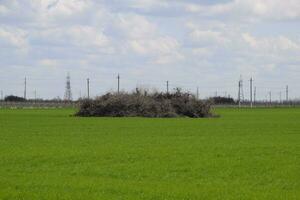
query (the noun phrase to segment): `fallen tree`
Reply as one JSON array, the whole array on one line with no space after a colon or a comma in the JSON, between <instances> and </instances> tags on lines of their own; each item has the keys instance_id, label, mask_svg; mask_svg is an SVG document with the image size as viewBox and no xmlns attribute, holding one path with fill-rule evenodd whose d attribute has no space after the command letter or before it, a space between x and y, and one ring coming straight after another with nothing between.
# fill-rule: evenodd
<instances>
[{"instance_id":1,"label":"fallen tree","mask_svg":"<svg viewBox=\"0 0 300 200\"><path fill-rule=\"evenodd\" d=\"M175 92L171 93L159 93L157 92L149 94L146 92L141 93L138 89L135 93L108 93L102 96L97 97L93 100L83 100L80 104L80 108L76 115L76 116L89 117L93 116L98 117L151 117L155 118L178 117L188 117L195 118L210 117L212 116L211 109L211 101L206 101L198 100L195 96L188 93L183 93L178 88Z\"/></svg>"}]
</instances>

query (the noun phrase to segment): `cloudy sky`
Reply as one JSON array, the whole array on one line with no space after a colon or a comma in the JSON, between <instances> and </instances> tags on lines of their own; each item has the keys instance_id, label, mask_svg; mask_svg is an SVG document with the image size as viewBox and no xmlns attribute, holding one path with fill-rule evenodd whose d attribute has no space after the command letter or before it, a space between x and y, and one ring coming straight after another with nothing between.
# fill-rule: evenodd
<instances>
[{"instance_id":1,"label":"cloudy sky","mask_svg":"<svg viewBox=\"0 0 300 200\"><path fill-rule=\"evenodd\" d=\"M110 90L116 90L117 76L120 72L122 90L131 90L137 86L165 90L166 81L169 80L171 87L178 87L195 92L198 85L202 98L216 94L237 96L237 83L241 74L243 78L245 97L249 98L249 78L253 76L258 98L266 100L268 92L272 90L273 98L279 98L279 93L284 91L286 85L290 86L291 97L300 97L300 0L148 0L0 0L0 89L6 94L22 95L25 75L28 80L28 96L32 98L36 89L38 97L49 98L57 96L64 97L65 76L70 72L73 98L86 95L86 78L91 78L91 95L98 95Z\"/></svg>"}]
</instances>

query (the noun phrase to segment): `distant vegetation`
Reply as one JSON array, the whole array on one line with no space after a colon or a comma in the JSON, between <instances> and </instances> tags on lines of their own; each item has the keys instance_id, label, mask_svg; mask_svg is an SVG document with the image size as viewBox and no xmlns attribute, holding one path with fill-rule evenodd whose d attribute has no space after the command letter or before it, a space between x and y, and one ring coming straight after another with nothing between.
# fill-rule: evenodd
<instances>
[{"instance_id":1,"label":"distant vegetation","mask_svg":"<svg viewBox=\"0 0 300 200\"><path fill-rule=\"evenodd\" d=\"M210 101L206 101L198 100L194 95L187 93L183 92L182 93L180 89L176 89L174 93L160 93L156 92L149 94L146 92L142 92L138 90L132 93L108 93L105 95L98 97L94 100L84 100L81 104L80 109L75 116L79 116L120 117L132 117L136 116L141 117L188 117L195 118L210 117L212 116L211 109L211 105Z\"/></svg>"},{"instance_id":2,"label":"distant vegetation","mask_svg":"<svg viewBox=\"0 0 300 200\"><path fill-rule=\"evenodd\" d=\"M25 98L11 95L10 96L6 96L4 99L4 101L9 102L24 102L27 100Z\"/></svg>"},{"instance_id":3,"label":"distant vegetation","mask_svg":"<svg viewBox=\"0 0 300 200\"><path fill-rule=\"evenodd\" d=\"M214 103L212 104L219 105L229 105L227 104L234 105L236 103L233 98L229 97L223 97L219 96L217 97L213 97L209 99Z\"/></svg>"}]
</instances>

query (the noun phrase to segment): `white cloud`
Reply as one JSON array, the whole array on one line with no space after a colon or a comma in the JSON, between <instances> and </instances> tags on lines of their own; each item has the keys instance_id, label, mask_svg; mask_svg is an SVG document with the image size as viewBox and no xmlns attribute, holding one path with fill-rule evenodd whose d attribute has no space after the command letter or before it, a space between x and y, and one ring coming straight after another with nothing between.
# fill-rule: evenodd
<instances>
[{"instance_id":1,"label":"white cloud","mask_svg":"<svg viewBox=\"0 0 300 200\"><path fill-rule=\"evenodd\" d=\"M178 41L174 38L170 36L166 36L160 33L159 29L156 24L150 21L145 17L140 15L134 14L124 14L122 15L117 15L117 18L115 20L115 26L116 30L119 30L119 34L122 36L122 40L124 44L125 49L123 50L126 54L130 53L126 50L130 50L131 53L134 53L138 56L142 56L147 58L151 60L151 62L162 64L176 62L178 58L183 58L179 54L180 45ZM174 58L170 59L171 56L174 56Z\"/></svg>"},{"instance_id":2,"label":"white cloud","mask_svg":"<svg viewBox=\"0 0 300 200\"><path fill-rule=\"evenodd\" d=\"M157 59L153 61L153 64L166 65L171 64L175 64L173 63L177 64L179 62L184 60L185 58L186 57L182 54L178 52L173 52L170 54L166 54L160 55Z\"/></svg>"},{"instance_id":3,"label":"white cloud","mask_svg":"<svg viewBox=\"0 0 300 200\"><path fill-rule=\"evenodd\" d=\"M192 49L192 53L195 57L206 58L206 59L212 57L214 53L212 49L208 48L199 48L197 47Z\"/></svg>"},{"instance_id":4,"label":"white cloud","mask_svg":"<svg viewBox=\"0 0 300 200\"><path fill-rule=\"evenodd\" d=\"M173 38L169 37L159 37L154 39L140 40L133 40L129 41L129 45L132 50L136 53L145 56L147 56L154 59L151 62L158 64L167 64L177 62L185 57L183 55L179 53L180 46L177 40Z\"/></svg>"},{"instance_id":5,"label":"white cloud","mask_svg":"<svg viewBox=\"0 0 300 200\"><path fill-rule=\"evenodd\" d=\"M296 19L300 18L300 1L296 0L284 0L286 1L278 0L234 0L234 1L227 3L212 5L186 4L185 8L188 12L197 13L201 15L207 16L220 15L225 15L225 14L229 16L249 18L249 19L253 18L268 19L273 20Z\"/></svg>"},{"instance_id":6,"label":"white cloud","mask_svg":"<svg viewBox=\"0 0 300 200\"><path fill-rule=\"evenodd\" d=\"M27 38L27 34L24 30L16 28L12 28L4 27L2 28L0 28L0 46L3 47L8 47L20 49L25 49L28 47Z\"/></svg>"},{"instance_id":7,"label":"white cloud","mask_svg":"<svg viewBox=\"0 0 300 200\"><path fill-rule=\"evenodd\" d=\"M122 15L118 15L117 19L115 21L115 25L121 32L124 36L129 38L136 39L154 37L157 33L157 28L155 24L150 22L144 17L140 15L132 14L124 14Z\"/></svg>"},{"instance_id":8,"label":"white cloud","mask_svg":"<svg viewBox=\"0 0 300 200\"><path fill-rule=\"evenodd\" d=\"M38 65L45 67L55 68L59 66L60 66L60 62L58 60L50 59L43 59L38 61Z\"/></svg>"},{"instance_id":9,"label":"white cloud","mask_svg":"<svg viewBox=\"0 0 300 200\"><path fill-rule=\"evenodd\" d=\"M0 16L3 15L8 14L9 10L3 5L0 5Z\"/></svg>"},{"instance_id":10,"label":"white cloud","mask_svg":"<svg viewBox=\"0 0 300 200\"><path fill-rule=\"evenodd\" d=\"M161 6L165 7L169 5L168 3L161 0L141 0L143 1L139 0L127 0L127 4L131 5L129 6L131 7L141 9L145 9L147 10L152 8Z\"/></svg>"},{"instance_id":11,"label":"white cloud","mask_svg":"<svg viewBox=\"0 0 300 200\"><path fill-rule=\"evenodd\" d=\"M55 71L55 77L74 69L73 73L82 78L82 73L90 73L95 76L99 74L111 75L119 72L125 74L128 79L136 80L136 73L146 76L150 75L157 81L165 80L171 78L175 81L185 80L192 82L196 81L203 85L218 81L224 81L227 77L231 82L242 73L249 75L253 73L257 76L268 77L277 72L290 66L298 67L300 63L300 53L299 27L300 9L298 0L245 0L221 1L211 1L205 4L195 0L175 0L171 2L167 0L68 0L2 0L0 4L0 57L1 61L0 70L6 74L18 72L20 74L32 72L33 74L40 69L40 74ZM205 72L205 83L199 79L199 75L203 77ZM291 80L290 75L286 75L285 80ZM30 53L24 54L17 54L21 51ZM16 69L12 66L24 66Z\"/></svg>"},{"instance_id":12,"label":"white cloud","mask_svg":"<svg viewBox=\"0 0 300 200\"><path fill-rule=\"evenodd\" d=\"M232 11L234 8L234 4L232 3L228 3L224 4L220 4L214 5L207 6L209 5L190 4L186 4L185 7L186 11L194 13L200 13L204 15L214 15L223 14Z\"/></svg>"},{"instance_id":13,"label":"white cloud","mask_svg":"<svg viewBox=\"0 0 300 200\"><path fill-rule=\"evenodd\" d=\"M295 19L300 17L300 2L297 0L284 0L286 1L278 0L255 0L249 1L251 0L243 1L240 0L236 2L238 8L239 7L244 7L244 8L248 7L249 10L254 14L260 17L270 19Z\"/></svg>"},{"instance_id":14,"label":"white cloud","mask_svg":"<svg viewBox=\"0 0 300 200\"><path fill-rule=\"evenodd\" d=\"M74 26L76 27L72 27L68 30L67 31L67 36L71 36L70 37L75 44L79 46L86 47L92 46L99 47L108 47L109 43L109 40L107 36L102 32L92 27L88 26Z\"/></svg>"},{"instance_id":15,"label":"white cloud","mask_svg":"<svg viewBox=\"0 0 300 200\"><path fill-rule=\"evenodd\" d=\"M62 17L63 16L69 16L82 13L83 12L90 8L92 4L92 1L88 0L67 0L69 1L61 0L31 0L31 4L33 8L37 11L43 12L44 15L49 17L54 16Z\"/></svg>"},{"instance_id":16,"label":"white cloud","mask_svg":"<svg viewBox=\"0 0 300 200\"><path fill-rule=\"evenodd\" d=\"M242 36L246 43L248 43L251 47L256 48L258 47L258 44L256 38L255 38L248 33L244 33Z\"/></svg>"},{"instance_id":17,"label":"white cloud","mask_svg":"<svg viewBox=\"0 0 300 200\"><path fill-rule=\"evenodd\" d=\"M174 38L166 37L159 37L159 38L143 40L133 40L129 42L132 49L136 52L140 54L161 54L163 55L168 54L179 48L179 44Z\"/></svg>"},{"instance_id":18,"label":"white cloud","mask_svg":"<svg viewBox=\"0 0 300 200\"><path fill-rule=\"evenodd\" d=\"M176 62L183 59L185 57L179 52L180 48L180 45L176 39L169 37L158 37L150 39L129 40L128 43L129 49L130 49L137 54L143 56L145 56L152 59L152 61L149 61L158 64L167 64L171 63Z\"/></svg>"},{"instance_id":19,"label":"white cloud","mask_svg":"<svg viewBox=\"0 0 300 200\"><path fill-rule=\"evenodd\" d=\"M87 50L98 48L104 48L111 49L110 44L110 39L100 30L94 27L77 25L78 26L62 27L45 29L42 31L34 31L33 36L37 41L48 45L52 45L68 47L72 47L87 48Z\"/></svg>"},{"instance_id":20,"label":"white cloud","mask_svg":"<svg viewBox=\"0 0 300 200\"><path fill-rule=\"evenodd\" d=\"M193 30L190 34L190 36L193 42L204 45L225 45L229 43L230 42L221 32L209 30L201 30L195 29L197 30Z\"/></svg>"},{"instance_id":21,"label":"white cloud","mask_svg":"<svg viewBox=\"0 0 300 200\"><path fill-rule=\"evenodd\" d=\"M242 36L245 41L249 46L253 48L257 51L263 51L272 53L288 51L296 51L300 50L300 45L297 41L293 41L290 39L284 36L273 37L265 38L258 38L253 36L248 33L246 33L242 34Z\"/></svg>"}]
</instances>

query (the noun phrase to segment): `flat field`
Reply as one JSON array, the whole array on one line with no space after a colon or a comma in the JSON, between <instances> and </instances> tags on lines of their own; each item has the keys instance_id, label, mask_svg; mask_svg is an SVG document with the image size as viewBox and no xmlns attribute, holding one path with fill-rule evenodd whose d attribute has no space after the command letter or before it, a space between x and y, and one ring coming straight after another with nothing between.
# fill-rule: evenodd
<instances>
[{"instance_id":1,"label":"flat field","mask_svg":"<svg viewBox=\"0 0 300 200\"><path fill-rule=\"evenodd\" d=\"M238 199L247 200L260 199L264 200L289 199L300 199L300 108L281 108L277 109L217 109L216 112L222 117L207 119L157 119L135 118L78 118L70 116L75 110L0 110L0 200L46 200L59 199L82 200L105 199L110 200L133 199L162 200L213 199Z\"/></svg>"}]
</instances>

